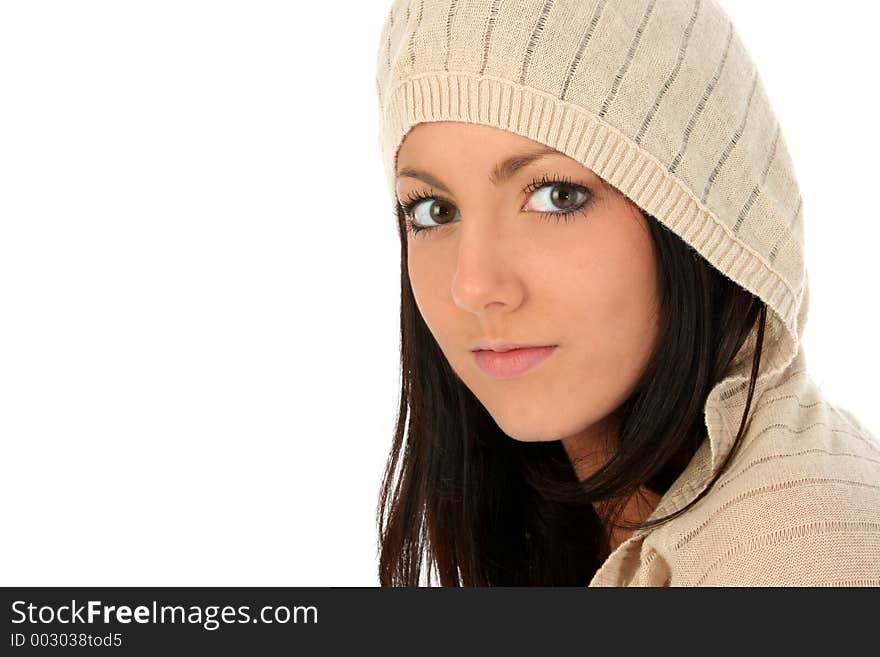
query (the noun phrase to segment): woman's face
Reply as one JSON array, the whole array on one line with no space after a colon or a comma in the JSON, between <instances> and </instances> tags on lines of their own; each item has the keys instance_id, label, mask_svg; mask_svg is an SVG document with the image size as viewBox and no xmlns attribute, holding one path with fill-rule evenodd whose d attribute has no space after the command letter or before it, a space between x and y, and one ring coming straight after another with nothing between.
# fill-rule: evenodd
<instances>
[{"instance_id":1,"label":"woman's face","mask_svg":"<svg viewBox=\"0 0 880 657\"><path fill-rule=\"evenodd\" d=\"M426 195L406 218L428 229L407 235L408 272L418 309L453 370L481 402L506 434L520 441L565 440L566 445L593 434L635 388L647 364L658 333L659 295L657 263L649 228L639 208L589 170L567 156L553 150L523 165L495 167L511 158L550 149L534 141L494 127L458 122L433 122L418 124L405 138L398 154L397 196L403 207L416 195ZM513 376L494 376L481 369L471 347L478 341L502 341L522 344L557 345L548 358L529 371Z\"/></svg>"}]
</instances>

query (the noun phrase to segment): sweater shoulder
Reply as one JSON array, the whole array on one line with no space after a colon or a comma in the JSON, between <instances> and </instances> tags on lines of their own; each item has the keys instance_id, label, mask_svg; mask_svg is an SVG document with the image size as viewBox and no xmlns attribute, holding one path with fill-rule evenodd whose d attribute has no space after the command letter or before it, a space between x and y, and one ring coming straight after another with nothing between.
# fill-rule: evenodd
<instances>
[{"instance_id":1,"label":"sweater shoulder","mask_svg":"<svg viewBox=\"0 0 880 657\"><path fill-rule=\"evenodd\" d=\"M647 537L644 546L664 564L669 585L691 586L880 586L880 441L851 415L829 403L813 385L804 385L794 393L783 390L769 392L757 405L746 436L729 466L704 497L683 514Z\"/></svg>"}]
</instances>

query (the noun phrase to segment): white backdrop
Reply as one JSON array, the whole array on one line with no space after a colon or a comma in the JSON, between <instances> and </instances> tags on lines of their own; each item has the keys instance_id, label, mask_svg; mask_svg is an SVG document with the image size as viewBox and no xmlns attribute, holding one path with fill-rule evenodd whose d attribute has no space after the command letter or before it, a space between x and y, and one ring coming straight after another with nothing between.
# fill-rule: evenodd
<instances>
[{"instance_id":1,"label":"white backdrop","mask_svg":"<svg viewBox=\"0 0 880 657\"><path fill-rule=\"evenodd\" d=\"M376 503L398 401L399 250L376 139L375 56L388 2L351 0L330 4L265 1L39 1L0 2L0 499L0 585L135 585L376 586ZM874 3L839 0L830 14L821 3L722 0L756 61L783 126L804 197L811 307L804 343L813 376L828 396L878 432L880 415L870 374L880 369L874 284L880 216L869 193L876 189L876 26L880 11Z\"/></svg>"}]
</instances>

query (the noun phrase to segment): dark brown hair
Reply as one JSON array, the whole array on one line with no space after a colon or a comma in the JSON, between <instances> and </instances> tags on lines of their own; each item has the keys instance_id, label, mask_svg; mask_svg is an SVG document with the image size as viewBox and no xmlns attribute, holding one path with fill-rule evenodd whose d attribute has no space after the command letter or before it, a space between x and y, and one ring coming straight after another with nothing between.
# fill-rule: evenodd
<instances>
[{"instance_id":1,"label":"dark brown hair","mask_svg":"<svg viewBox=\"0 0 880 657\"><path fill-rule=\"evenodd\" d=\"M504 434L479 401L452 370L417 309L409 281L404 216L399 204L395 209L401 243L401 349L402 383L396 430L386 467L377 512L379 532L379 575L382 586L431 585L434 570L443 586L587 585L607 554L612 525L632 529L657 525L677 517L705 495L725 469L743 435L757 376L766 321L766 304L723 275L678 236L644 211L655 245L662 284L660 340L637 389L615 412L619 422L616 450L608 462L587 479L578 481L573 465L559 440L531 443L517 441ZM757 321L757 337L747 401L734 446L707 488L686 507L666 517L639 524L616 523L626 500L643 486L661 496L676 479L707 436L703 415L706 396L724 374ZM593 503L611 511L600 518Z\"/></svg>"}]
</instances>

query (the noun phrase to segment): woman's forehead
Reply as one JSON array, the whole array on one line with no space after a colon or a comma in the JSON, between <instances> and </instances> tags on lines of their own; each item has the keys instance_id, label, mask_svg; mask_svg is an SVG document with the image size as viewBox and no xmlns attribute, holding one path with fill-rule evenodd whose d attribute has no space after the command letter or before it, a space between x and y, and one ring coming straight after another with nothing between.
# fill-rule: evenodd
<instances>
[{"instance_id":1,"label":"woman's forehead","mask_svg":"<svg viewBox=\"0 0 880 657\"><path fill-rule=\"evenodd\" d=\"M547 148L544 144L507 130L493 126L474 123L454 121L437 121L417 123L403 139L400 150L414 151L423 149L440 150L452 146L483 150L524 149Z\"/></svg>"},{"instance_id":2,"label":"woman's forehead","mask_svg":"<svg viewBox=\"0 0 880 657\"><path fill-rule=\"evenodd\" d=\"M565 165L567 170L598 181L598 176L572 158L544 144L509 131L484 125L459 122L424 122L416 125L406 136L398 153L396 174L398 181L406 178L420 179L447 193L439 178L446 175L456 175L466 169L469 175L478 171L486 172L487 179L495 186L500 186L531 165L545 161Z\"/></svg>"}]
</instances>

